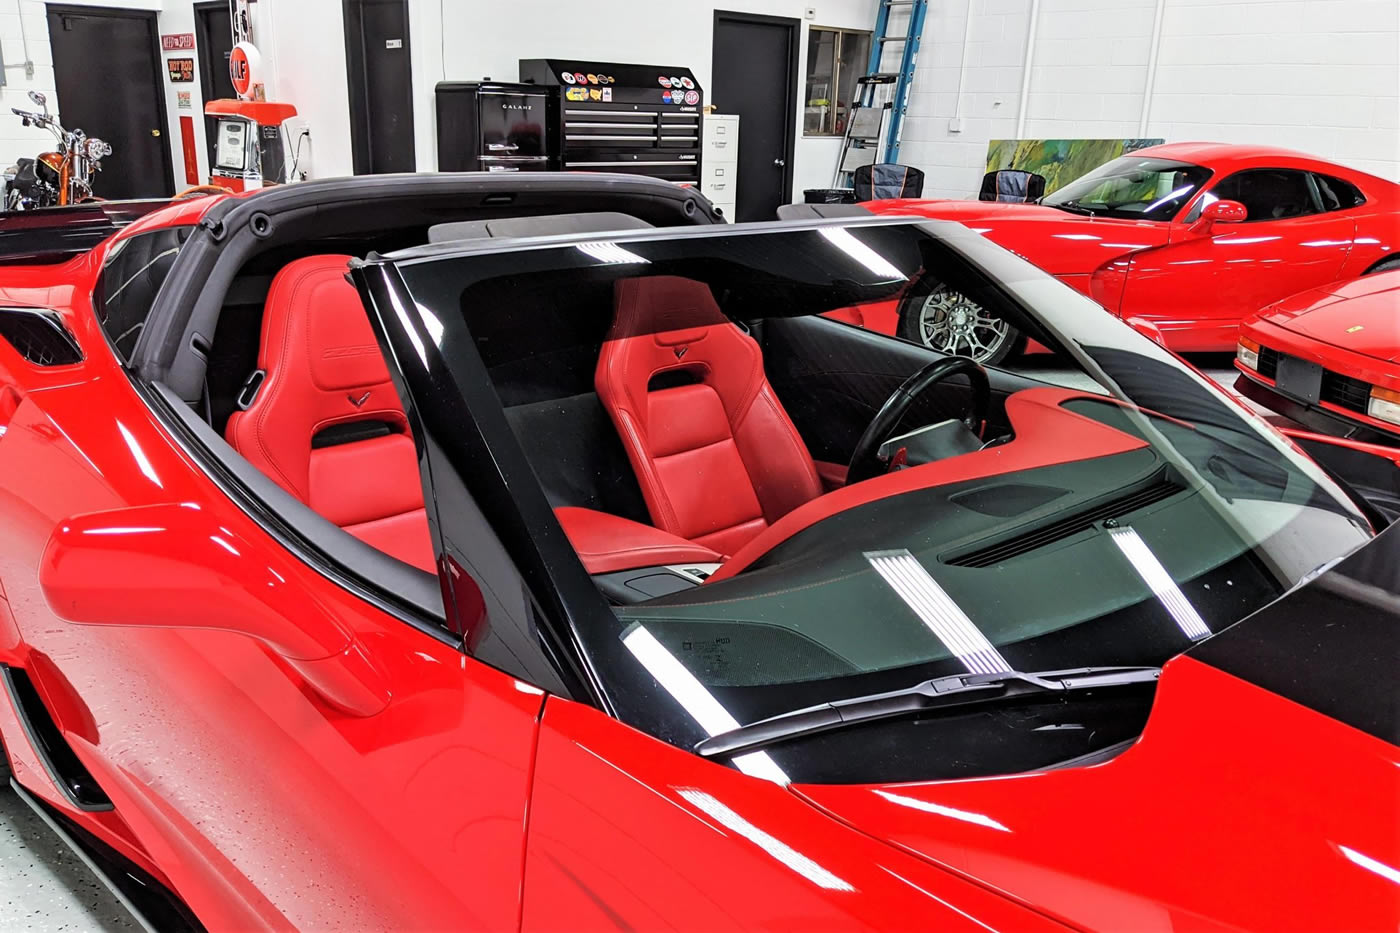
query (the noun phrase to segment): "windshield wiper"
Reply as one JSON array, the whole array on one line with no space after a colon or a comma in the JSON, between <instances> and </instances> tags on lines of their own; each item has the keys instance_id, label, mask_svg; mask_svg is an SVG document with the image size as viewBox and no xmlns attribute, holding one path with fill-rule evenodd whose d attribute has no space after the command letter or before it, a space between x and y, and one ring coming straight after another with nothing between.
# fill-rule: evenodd
<instances>
[{"instance_id":1,"label":"windshield wiper","mask_svg":"<svg viewBox=\"0 0 1400 933\"><path fill-rule=\"evenodd\" d=\"M1063 694L1157 682L1161 669L1157 667L1088 667L1076 669L1033 673L1013 672L953 675L929 680L901 690L835 701L782 714L712 736L695 745L694 751L705 758L727 758L791 740L863 723L977 704L1002 702L1027 696Z\"/></svg>"}]
</instances>

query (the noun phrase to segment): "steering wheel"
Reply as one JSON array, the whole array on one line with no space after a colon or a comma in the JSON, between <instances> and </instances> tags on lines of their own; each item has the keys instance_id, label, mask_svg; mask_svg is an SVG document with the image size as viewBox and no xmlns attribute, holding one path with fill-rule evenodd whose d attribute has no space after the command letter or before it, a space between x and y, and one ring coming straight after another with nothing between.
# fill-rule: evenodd
<instances>
[{"instance_id":1,"label":"steering wheel","mask_svg":"<svg viewBox=\"0 0 1400 933\"><path fill-rule=\"evenodd\" d=\"M848 470L847 484L858 482L885 473L889 465L878 458L878 450L894 432L917 397L936 384L956 374L966 374L972 389L971 407L962 421L971 431L978 432L985 421L990 405L990 385L986 370L971 358L954 356L933 362L904 381L885 402L857 442Z\"/></svg>"}]
</instances>

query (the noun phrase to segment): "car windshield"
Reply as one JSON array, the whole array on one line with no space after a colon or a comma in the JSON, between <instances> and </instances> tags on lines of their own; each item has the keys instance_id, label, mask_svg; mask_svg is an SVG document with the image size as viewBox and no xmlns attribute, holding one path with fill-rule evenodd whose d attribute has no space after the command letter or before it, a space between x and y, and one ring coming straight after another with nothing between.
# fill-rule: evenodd
<instances>
[{"instance_id":1,"label":"car windshield","mask_svg":"<svg viewBox=\"0 0 1400 933\"><path fill-rule=\"evenodd\" d=\"M1307 458L1200 375L1072 290L958 224L881 222L633 232L560 242L431 247L391 256L431 339L464 372L489 378L502 443L519 444L562 528L538 540L568 540L608 606L607 623L578 633L612 707L623 721L683 747L769 716L954 674L1160 664L1281 595L1313 570L1362 544L1372 532L1356 506ZM1014 710L955 709L802 739L734 759L741 769L808 782L921 779L1024 770L1074 758L1136 737L1150 708L1151 687L1026 701ZM950 327L992 317L1061 354L1065 369L1053 384L951 358L905 338L901 320L936 295L951 295ZM890 400L906 409L871 438L871 425ZM913 388L905 380L931 366L939 377Z\"/></svg>"},{"instance_id":2,"label":"car windshield","mask_svg":"<svg viewBox=\"0 0 1400 933\"><path fill-rule=\"evenodd\" d=\"M1170 221L1211 175L1211 171L1199 165L1169 160L1126 155L1103 165L1043 198L1042 204L1070 212L1120 218Z\"/></svg>"}]
</instances>

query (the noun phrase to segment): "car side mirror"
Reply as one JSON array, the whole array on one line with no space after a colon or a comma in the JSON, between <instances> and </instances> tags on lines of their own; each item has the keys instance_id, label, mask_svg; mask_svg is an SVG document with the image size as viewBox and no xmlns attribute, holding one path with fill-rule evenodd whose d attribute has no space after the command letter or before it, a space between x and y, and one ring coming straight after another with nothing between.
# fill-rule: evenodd
<instances>
[{"instance_id":1,"label":"car side mirror","mask_svg":"<svg viewBox=\"0 0 1400 933\"><path fill-rule=\"evenodd\" d=\"M60 618L75 624L234 631L255 639L280 656L327 702L350 715L371 716L389 704L389 688L354 636L312 592L298 584L290 562L269 562L252 543L223 526L195 503L131 507L76 516L62 521L50 536L41 561L38 581L51 610Z\"/></svg>"},{"instance_id":2,"label":"car side mirror","mask_svg":"<svg viewBox=\"0 0 1400 933\"><path fill-rule=\"evenodd\" d=\"M1247 208L1241 202L1230 200L1216 200L1202 210L1202 217L1209 219L1214 222L1227 223L1237 223L1246 221L1248 216Z\"/></svg>"},{"instance_id":3,"label":"car side mirror","mask_svg":"<svg viewBox=\"0 0 1400 933\"><path fill-rule=\"evenodd\" d=\"M1216 223L1238 223L1246 221L1248 217L1248 212L1245 206L1240 202L1231 200L1216 200L1205 206L1198 219L1191 227L1193 231L1205 233Z\"/></svg>"}]
</instances>

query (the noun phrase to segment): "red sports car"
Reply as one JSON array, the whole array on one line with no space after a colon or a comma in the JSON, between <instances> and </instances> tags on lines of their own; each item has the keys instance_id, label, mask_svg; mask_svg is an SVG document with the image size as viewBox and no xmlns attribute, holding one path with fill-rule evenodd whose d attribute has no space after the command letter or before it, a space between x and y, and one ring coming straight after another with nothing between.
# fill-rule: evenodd
<instances>
[{"instance_id":1,"label":"red sports car","mask_svg":"<svg viewBox=\"0 0 1400 933\"><path fill-rule=\"evenodd\" d=\"M1035 268L965 228L903 219L723 227L696 194L648 180L566 175L386 177L298 185L160 209L69 261L0 268L0 725L16 786L158 930L922 929L961 930L1393 929L1400 920L1395 823L1400 731L1393 700L1400 536L1381 511L1176 358ZM824 317L834 309L873 307L919 283L930 270L1071 362L1096 386L1091 392L1046 385Z\"/></svg>"},{"instance_id":2,"label":"red sports car","mask_svg":"<svg viewBox=\"0 0 1400 933\"><path fill-rule=\"evenodd\" d=\"M1140 320L1173 351L1234 351L1239 321L1256 310L1303 290L1400 266L1400 184L1295 152L1261 147L1210 143L1174 143L1143 149L1111 161L1033 204L947 200L870 202L866 207L880 214L912 215L962 222L1077 289L1120 318ZM904 296L896 309L873 316L871 326L986 362L998 363L1025 346L1025 335L946 283L930 279L922 290Z\"/></svg>"},{"instance_id":3,"label":"red sports car","mask_svg":"<svg viewBox=\"0 0 1400 933\"><path fill-rule=\"evenodd\" d=\"M1295 420L1344 436L1400 442L1400 269L1365 278L1312 289L1271 306L1244 321L1240 331L1236 364L1242 373L1235 386L1243 394Z\"/></svg>"}]
</instances>

